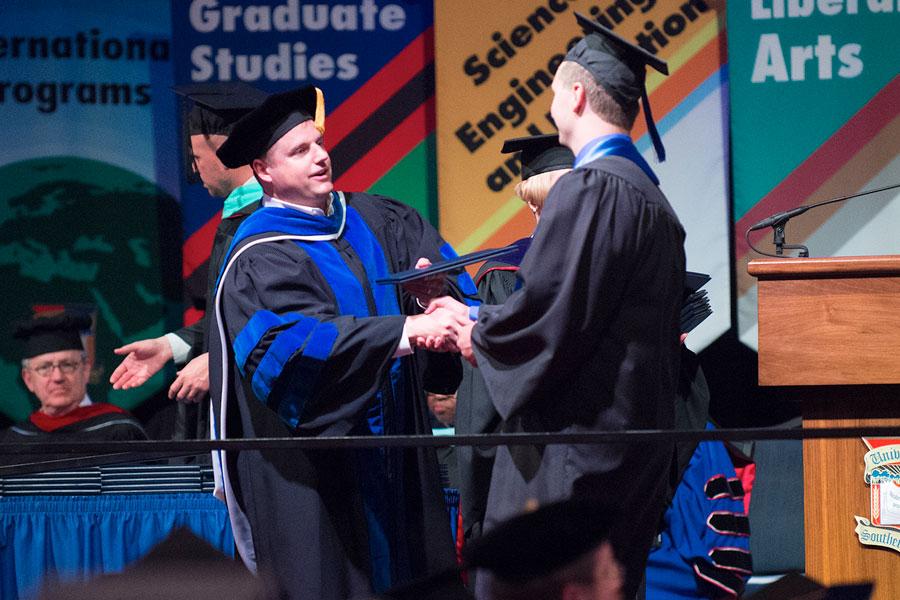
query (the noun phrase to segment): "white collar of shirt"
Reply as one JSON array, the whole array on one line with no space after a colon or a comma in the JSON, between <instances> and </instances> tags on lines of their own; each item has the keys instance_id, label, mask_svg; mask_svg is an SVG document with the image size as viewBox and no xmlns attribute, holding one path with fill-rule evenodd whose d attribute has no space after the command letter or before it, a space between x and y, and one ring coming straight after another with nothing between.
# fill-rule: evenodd
<instances>
[{"instance_id":1,"label":"white collar of shirt","mask_svg":"<svg viewBox=\"0 0 900 600\"><path fill-rule=\"evenodd\" d=\"M79 403L79 407L83 407L92 405L92 402L88 394L86 393L84 399Z\"/></svg>"},{"instance_id":2,"label":"white collar of shirt","mask_svg":"<svg viewBox=\"0 0 900 600\"><path fill-rule=\"evenodd\" d=\"M263 207L273 207L293 209L314 216L331 216L333 213L332 198L329 197L327 212L319 208L300 205L283 201L265 194L263 194L261 202Z\"/></svg>"}]
</instances>

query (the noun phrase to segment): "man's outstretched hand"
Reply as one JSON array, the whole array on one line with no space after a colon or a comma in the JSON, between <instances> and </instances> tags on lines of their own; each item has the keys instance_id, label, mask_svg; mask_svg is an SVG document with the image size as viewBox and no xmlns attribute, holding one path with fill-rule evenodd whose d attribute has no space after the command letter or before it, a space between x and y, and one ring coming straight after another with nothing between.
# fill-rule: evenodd
<instances>
[{"instance_id":1,"label":"man's outstretched hand","mask_svg":"<svg viewBox=\"0 0 900 600\"><path fill-rule=\"evenodd\" d=\"M115 349L114 354L126 356L121 364L111 374L110 379L113 389L130 389L138 387L143 384L163 368L166 363L173 358L171 345L163 336L134 342Z\"/></svg>"}]
</instances>

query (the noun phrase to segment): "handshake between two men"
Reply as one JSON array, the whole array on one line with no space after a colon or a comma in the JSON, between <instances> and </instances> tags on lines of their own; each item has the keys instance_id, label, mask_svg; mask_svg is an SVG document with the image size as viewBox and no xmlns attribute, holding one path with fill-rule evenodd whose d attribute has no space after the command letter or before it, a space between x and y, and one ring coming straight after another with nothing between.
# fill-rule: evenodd
<instances>
[{"instance_id":1,"label":"handshake between two men","mask_svg":"<svg viewBox=\"0 0 900 600\"><path fill-rule=\"evenodd\" d=\"M475 367L476 360L472 351L471 340L472 329L475 323L470 317L470 310L468 306L451 297L443 295L446 291L446 281L443 274L429 276L403 284L404 289L415 297L420 305L425 308L424 314L407 317L404 329L404 334L410 346L438 352L458 352ZM428 259L420 258L416 265L417 270L432 266Z\"/></svg>"}]
</instances>

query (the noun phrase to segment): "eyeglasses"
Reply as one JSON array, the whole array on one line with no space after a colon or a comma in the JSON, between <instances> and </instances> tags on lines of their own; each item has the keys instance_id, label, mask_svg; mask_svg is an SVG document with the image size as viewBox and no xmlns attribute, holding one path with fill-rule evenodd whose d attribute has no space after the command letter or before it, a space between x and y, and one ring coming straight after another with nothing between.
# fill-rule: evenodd
<instances>
[{"instance_id":1,"label":"eyeglasses","mask_svg":"<svg viewBox=\"0 0 900 600\"><path fill-rule=\"evenodd\" d=\"M64 361L43 363L30 369L42 377L48 377L52 372L54 368L59 368L62 374L71 375L82 363L82 361L74 361L62 360Z\"/></svg>"}]
</instances>

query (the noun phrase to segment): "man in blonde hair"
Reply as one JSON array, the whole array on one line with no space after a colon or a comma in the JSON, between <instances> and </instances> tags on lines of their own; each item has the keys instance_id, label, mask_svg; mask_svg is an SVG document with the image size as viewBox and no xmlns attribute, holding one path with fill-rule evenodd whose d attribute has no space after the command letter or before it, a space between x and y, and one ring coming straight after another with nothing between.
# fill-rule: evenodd
<instances>
[{"instance_id":1,"label":"man in blonde hair","mask_svg":"<svg viewBox=\"0 0 900 600\"><path fill-rule=\"evenodd\" d=\"M519 274L521 286L502 306L481 306L476 323L461 330L457 343L464 355L479 366L505 432L576 432L672 428L679 359L679 315L685 276L684 230L658 185L658 179L628 136L641 100L659 158L665 155L650 114L644 82L647 64L666 73L666 63L579 14L578 19L588 34L569 51L554 78L551 111L561 142L575 153L574 170L555 182ZM498 447L492 475L484 531L536 502L542 504L574 496L623 507L623 517L611 527L610 541L625 569L624 598L635 597L663 508L665 486L674 449L671 444L629 443ZM489 580L480 577L477 592L487 592ZM441 298L433 306L463 308Z\"/></svg>"}]
</instances>

